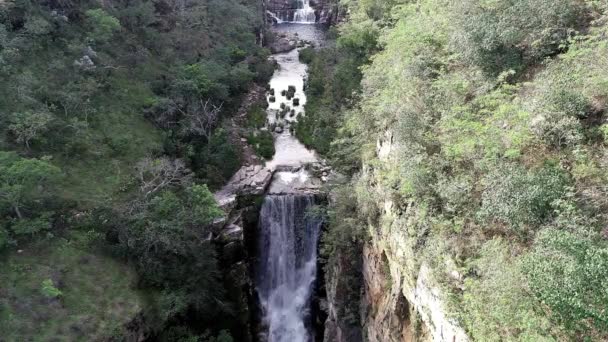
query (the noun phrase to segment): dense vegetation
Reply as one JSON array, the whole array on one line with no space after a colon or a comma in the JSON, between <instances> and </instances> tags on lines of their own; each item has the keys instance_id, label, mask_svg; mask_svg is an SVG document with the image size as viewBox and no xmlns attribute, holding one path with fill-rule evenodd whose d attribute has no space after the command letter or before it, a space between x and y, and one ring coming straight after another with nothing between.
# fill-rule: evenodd
<instances>
[{"instance_id":1,"label":"dense vegetation","mask_svg":"<svg viewBox=\"0 0 608 342\"><path fill-rule=\"evenodd\" d=\"M209 225L220 213L209 190L222 185L240 165L240 153L223 126L224 119L234 112L252 82L265 82L274 69L267 61L268 50L261 48L258 40L263 30L261 3L256 0L141 0L131 1L12 0L0 2L0 254L0 337L9 331L22 339L43 340L121 336L120 325L135 317L134 309L145 313L144 322L159 339L176 340L196 335L206 340L230 341L229 333L220 329L235 329L229 319L218 325L218 317L230 317L233 307L225 300L213 244L208 241ZM134 297L132 308L121 313L83 316L92 300L122 311L126 297ZM87 274L87 262L108 270L106 279ZM109 256L129 263L137 272L137 277L117 266ZM57 318L66 322L57 328L58 320L44 313L48 306L63 308ZM127 275L114 285L112 281L123 273ZM27 297L27 305L20 304L23 295Z\"/></svg>"},{"instance_id":2,"label":"dense vegetation","mask_svg":"<svg viewBox=\"0 0 608 342\"><path fill-rule=\"evenodd\" d=\"M324 244L330 256L353 252L349 241L366 241L359 226L404 230L408 237L408 261L433 267L436 280L441 283L452 314L476 341L516 340L535 341L574 340L604 340L608 338L607 294L608 264L606 171L608 147L607 101L608 97L608 8L604 1L478 0L450 1L438 0L349 0L350 19L341 26L335 44L320 52L304 55L311 68L307 116L297 130L303 141L332 158L337 168L352 176L350 196L335 196L330 232ZM377 149L378 140L393 147L389 153ZM389 200L397 216L383 215Z\"/></svg>"}]
</instances>

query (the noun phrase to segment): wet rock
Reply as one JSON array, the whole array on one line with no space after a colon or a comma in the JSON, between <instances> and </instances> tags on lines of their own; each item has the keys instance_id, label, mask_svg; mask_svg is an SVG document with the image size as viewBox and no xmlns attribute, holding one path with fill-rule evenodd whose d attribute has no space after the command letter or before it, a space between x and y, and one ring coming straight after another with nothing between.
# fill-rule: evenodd
<instances>
[{"instance_id":1,"label":"wet rock","mask_svg":"<svg viewBox=\"0 0 608 342\"><path fill-rule=\"evenodd\" d=\"M269 97L269 102L272 103L276 102L276 97L273 95Z\"/></svg>"},{"instance_id":2,"label":"wet rock","mask_svg":"<svg viewBox=\"0 0 608 342\"><path fill-rule=\"evenodd\" d=\"M293 104L294 108L295 106L299 106L300 104L300 99L298 98L294 98L293 100Z\"/></svg>"},{"instance_id":3,"label":"wet rock","mask_svg":"<svg viewBox=\"0 0 608 342\"><path fill-rule=\"evenodd\" d=\"M289 52L297 47L297 41L292 39L289 39L285 36L279 36L275 41L271 43L269 47L271 51L273 54Z\"/></svg>"}]
</instances>

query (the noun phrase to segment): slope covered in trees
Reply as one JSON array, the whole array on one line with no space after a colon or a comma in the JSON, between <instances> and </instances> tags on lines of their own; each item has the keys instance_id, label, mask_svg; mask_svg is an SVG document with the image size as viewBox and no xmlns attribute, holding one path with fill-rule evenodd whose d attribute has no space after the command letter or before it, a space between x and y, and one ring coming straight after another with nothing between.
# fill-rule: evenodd
<instances>
[{"instance_id":1,"label":"slope covered in trees","mask_svg":"<svg viewBox=\"0 0 608 342\"><path fill-rule=\"evenodd\" d=\"M140 0L132 1L10 0L0 2L0 254L0 335L47 340L121 335L120 325L133 318L133 309L120 314L81 316L87 312L85 303L97 300L116 308L130 305L124 298L133 298L132 307L144 310L144 327L162 339L174 340L192 335L215 336L220 330L233 328L229 319L217 321L219 317L230 317L232 309L225 300L213 248L206 238L210 222L220 213L208 188L218 188L240 165L239 152L222 127L224 120L234 112L252 82L265 82L274 69L267 61L268 51L259 46L264 27L260 0ZM130 284L121 283L114 292L109 284L124 271L105 256L128 262L139 274ZM62 306L62 320L36 315L50 305ZM89 264L108 268L108 277L88 276ZM43 257L47 267L33 266ZM25 294L29 305L19 304ZM227 341L228 335L223 331L221 341ZM98 282L98 289L88 282Z\"/></svg>"},{"instance_id":2,"label":"slope covered in trees","mask_svg":"<svg viewBox=\"0 0 608 342\"><path fill-rule=\"evenodd\" d=\"M311 68L307 116L296 130L303 141L329 156L337 168L353 177L329 211L332 224L324 242L329 264L336 263L338 255L353 254L369 237L368 228L386 232L399 228L407 238L405 270L430 264L436 282L441 285L450 312L472 339L480 341L513 340L537 341L568 340L605 340L608 336L605 283L608 278L608 243L606 232L608 125L606 118L608 91L608 9L604 1L468 0L463 1L347 0L351 17L340 27L335 44L307 58ZM345 301L343 311L357 314L357 306ZM379 146L392 145L387 156Z\"/></svg>"}]
</instances>

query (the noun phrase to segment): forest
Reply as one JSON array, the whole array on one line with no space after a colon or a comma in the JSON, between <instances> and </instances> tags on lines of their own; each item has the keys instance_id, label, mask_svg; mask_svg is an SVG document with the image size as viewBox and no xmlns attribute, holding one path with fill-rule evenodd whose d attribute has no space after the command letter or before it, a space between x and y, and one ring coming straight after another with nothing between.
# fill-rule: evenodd
<instances>
[{"instance_id":1,"label":"forest","mask_svg":"<svg viewBox=\"0 0 608 342\"><path fill-rule=\"evenodd\" d=\"M265 31L260 1L215 0L117 1L73 0L12 0L0 2L0 254L0 341L121 339L119 326L143 311L143 320L161 341L200 337L206 341L231 341L229 319L220 324L214 317L232 317L231 303L226 300L214 248L205 238L211 221L221 214L210 192L222 185L240 166L240 155L223 127L226 119L234 112L251 83L264 82L273 72L268 50L260 46ZM204 322L194 326L187 321Z\"/></svg>"}]
</instances>

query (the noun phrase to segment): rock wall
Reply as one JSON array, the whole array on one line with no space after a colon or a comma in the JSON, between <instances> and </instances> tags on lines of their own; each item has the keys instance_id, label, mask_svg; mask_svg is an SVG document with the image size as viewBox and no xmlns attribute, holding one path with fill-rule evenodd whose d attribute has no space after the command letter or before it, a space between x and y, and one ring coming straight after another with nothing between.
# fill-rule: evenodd
<instances>
[{"instance_id":1,"label":"rock wall","mask_svg":"<svg viewBox=\"0 0 608 342\"><path fill-rule=\"evenodd\" d=\"M376 225L369 228L371 239L364 249L363 256L364 263L363 272L365 295L363 314L364 318L364 329L370 341L396 342L401 341L465 342L469 339L463 329L453 320L449 318L442 294L428 266L416 258L417 238L411 235L408 227L414 226L418 215L424 215L416 210L414 203L410 203L407 208L396 208L387 191L383 190L380 185L370 184L383 200L379 206L382 210L379 221ZM385 136L377 142L376 154L382 163L399 163L397 152L400 147L395 143L391 132L386 132ZM374 179L378 170L369 167L364 170L369 179Z\"/></svg>"},{"instance_id":2,"label":"rock wall","mask_svg":"<svg viewBox=\"0 0 608 342\"><path fill-rule=\"evenodd\" d=\"M326 269L325 280L326 278L326 300L325 309L327 313L327 318L325 322L324 337L324 342L359 342L363 341L362 331L360 325L360 311L357 304L360 302L361 278L361 269L362 259L352 260L351 256L342 255L338 255ZM354 306L355 310L348 310Z\"/></svg>"},{"instance_id":3,"label":"rock wall","mask_svg":"<svg viewBox=\"0 0 608 342\"><path fill-rule=\"evenodd\" d=\"M361 271L362 275L361 322L364 340L372 342L401 342L422 341L445 342L465 342L469 340L465 332L447 313L445 300L429 267L416 256L417 238L409 229L417 220L419 213L413 202L406 208L396 208L391 198L390 191L385 190L375 179L380 176L379 164L363 167L361 178L369 180L366 186L381 202L377 205L381 209L377 222L370 223L368 229L370 238L361 250L362 264ZM339 342L352 341L341 336L343 318L332 314L340 304L339 293L334 295L328 287L328 306L330 314L327 331L337 331L332 335L326 334L326 342ZM376 152L380 163L398 163L397 147L390 131L378 142ZM328 275L328 284L338 284L341 278L349 276L337 267L335 272Z\"/></svg>"}]
</instances>

